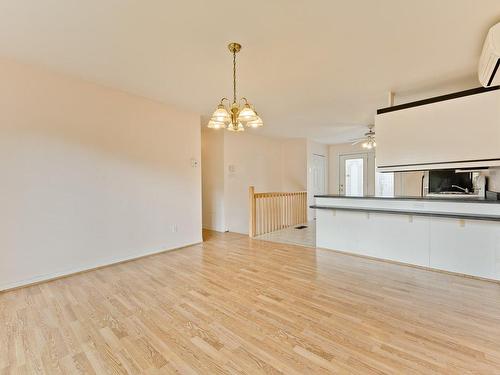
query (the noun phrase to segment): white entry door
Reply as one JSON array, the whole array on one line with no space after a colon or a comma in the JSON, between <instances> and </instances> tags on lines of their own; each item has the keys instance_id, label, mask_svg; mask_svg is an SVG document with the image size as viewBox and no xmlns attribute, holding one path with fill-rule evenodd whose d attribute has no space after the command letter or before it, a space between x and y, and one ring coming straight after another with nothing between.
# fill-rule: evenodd
<instances>
[{"instance_id":1,"label":"white entry door","mask_svg":"<svg viewBox=\"0 0 500 375\"><path fill-rule=\"evenodd\" d=\"M368 183L367 179L368 165L368 153L360 153L358 154L341 155L339 158L339 192L341 195L352 196L361 196L367 193Z\"/></svg>"}]
</instances>

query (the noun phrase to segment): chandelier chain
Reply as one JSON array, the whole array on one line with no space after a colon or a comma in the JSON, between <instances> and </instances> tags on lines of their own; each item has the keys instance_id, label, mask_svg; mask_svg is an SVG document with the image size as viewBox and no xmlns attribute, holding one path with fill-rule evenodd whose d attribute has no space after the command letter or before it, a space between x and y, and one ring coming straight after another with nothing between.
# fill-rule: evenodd
<instances>
[{"instance_id":1,"label":"chandelier chain","mask_svg":"<svg viewBox=\"0 0 500 375\"><path fill-rule=\"evenodd\" d=\"M233 103L236 103L236 52L233 52Z\"/></svg>"}]
</instances>

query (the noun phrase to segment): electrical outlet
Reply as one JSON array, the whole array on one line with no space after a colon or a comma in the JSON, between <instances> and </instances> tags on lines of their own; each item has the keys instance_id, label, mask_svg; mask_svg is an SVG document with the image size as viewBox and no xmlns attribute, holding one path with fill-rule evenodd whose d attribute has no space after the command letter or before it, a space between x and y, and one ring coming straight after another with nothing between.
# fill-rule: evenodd
<instances>
[{"instance_id":1,"label":"electrical outlet","mask_svg":"<svg viewBox=\"0 0 500 375\"><path fill-rule=\"evenodd\" d=\"M176 224L173 224L171 227L171 231L174 233L176 233L178 230L178 228Z\"/></svg>"}]
</instances>

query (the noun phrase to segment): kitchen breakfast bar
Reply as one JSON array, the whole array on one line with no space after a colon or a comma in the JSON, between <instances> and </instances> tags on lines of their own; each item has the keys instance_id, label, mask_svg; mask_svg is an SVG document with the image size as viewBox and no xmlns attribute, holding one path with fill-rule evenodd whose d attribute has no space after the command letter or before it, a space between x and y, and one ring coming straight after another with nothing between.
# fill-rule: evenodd
<instances>
[{"instance_id":1,"label":"kitchen breakfast bar","mask_svg":"<svg viewBox=\"0 0 500 375\"><path fill-rule=\"evenodd\" d=\"M495 280L500 280L500 201L457 198L383 197L361 197L330 195L315 196L315 205L310 207L316 209L316 243L318 247L387 260Z\"/></svg>"}]
</instances>

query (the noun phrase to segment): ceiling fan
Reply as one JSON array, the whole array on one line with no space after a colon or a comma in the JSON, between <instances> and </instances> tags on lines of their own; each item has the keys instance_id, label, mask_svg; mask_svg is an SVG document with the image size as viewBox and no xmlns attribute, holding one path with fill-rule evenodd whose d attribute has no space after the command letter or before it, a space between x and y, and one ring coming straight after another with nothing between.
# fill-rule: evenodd
<instances>
[{"instance_id":1,"label":"ceiling fan","mask_svg":"<svg viewBox=\"0 0 500 375\"><path fill-rule=\"evenodd\" d=\"M358 138L351 140L353 146L359 143L362 142L362 147L368 149L372 149L376 147L374 125L369 125L368 127L369 131L365 133L363 137Z\"/></svg>"}]
</instances>

